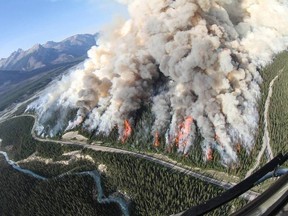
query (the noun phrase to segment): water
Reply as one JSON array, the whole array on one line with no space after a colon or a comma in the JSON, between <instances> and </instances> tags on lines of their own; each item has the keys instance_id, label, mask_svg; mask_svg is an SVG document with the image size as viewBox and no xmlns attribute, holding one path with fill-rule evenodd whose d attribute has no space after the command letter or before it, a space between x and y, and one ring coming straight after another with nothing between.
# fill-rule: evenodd
<instances>
[{"instance_id":1,"label":"water","mask_svg":"<svg viewBox=\"0 0 288 216\"><path fill-rule=\"evenodd\" d=\"M24 169L22 168L13 161L9 159L9 158L6 152L0 151L0 155L1 153L5 158L6 162L14 168L14 169L23 173L31 176L38 179L42 180L46 180L48 179L35 173L34 172L27 169Z\"/></svg>"},{"instance_id":2,"label":"water","mask_svg":"<svg viewBox=\"0 0 288 216\"><path fill-rule=\"evenodd\" d=\"M121 209L123 215L125 216L129 216L129 208L126 202L123 198L111 195L108 197L105 196L103 190L101 183L101 177L98 171L94 170L95 171L88 171L76 173L73 173L73 175L87 175L92 177L93 178L97 188L97 201L102 204L105 204L114 203L118 204ZM0 155L1 153L5 158L6 162L10 165L16 170L21 172L27 175L29 175L37 179L45 181L49 180L49 178L44 177L37 174L30 170L22 168L17 164L14 161L10 160L6 152L0 151ZM61 178L64 176L70 175L72 174L65 173L53 178Z\"/></svg>"}]
</instances>

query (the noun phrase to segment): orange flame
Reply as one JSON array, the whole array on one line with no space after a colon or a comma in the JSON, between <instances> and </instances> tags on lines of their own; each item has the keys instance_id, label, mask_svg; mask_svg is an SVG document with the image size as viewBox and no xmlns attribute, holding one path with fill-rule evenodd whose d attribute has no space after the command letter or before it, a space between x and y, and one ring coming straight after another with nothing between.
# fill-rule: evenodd
<instances>
[{"instance_id":1,"label":"orange flame","mask_svg":"<svg viewBox=\"0 0 288 216\"><path fill-rule=\"evenodd\" d=\"M223 148L224 148L223 144L220 142L219 137L216 133L214 137L214 138L217 143L218 144Z\"/></svg>"},{"instance_id":2,"label":"orange flame","mask_svg":"<svg viewBox=\"0 0 288 216\"><path fill-rule=\"evenodd\" d=\"M159 147L160 146L159 135L158 130L155 134L154 141L154 147Z\"/></svg>"},{"instance_id":3,"label":"orange flame","mask_svg":"<svg viewBox=\"0 0 288 216\"><path fill-rule=\"evenodd\" d=\"M236 148L238 153L240 153L241 149L241 147L240 143L237 143Z\"/></svg>"},{"instance_id":4,"label":"orange flame","mask_svg":"<svg viewBox=\"0 0 288 216\"><path fill-rule=\"evenodd\" d=\"M130 136L131 136L132 132L132 128L128 120L125 120L124 123L124 131L123 135L121 139L122 143L125 143Z\"/></svg>"},{"instance_id":5,"label":"orange flame","mask_svg":"<svg viewBox=\"0 0 288 216\"><path fill-rule=\"evenodd\" d=\"M189 135L191 131L191 126L193 122L193 118L190 116L188 116L184 121L184 122L179 125L179 130L178 134L175 139L175 143L178 148L180 142L184 147L187 145Z\"/></svg>"},{"instance_id":6,"label":"orange flame","mask_svg":"<svg viewBox=\"0 0 288 216\"><path fill-rule=\"evenodd\" d=\"M212 161L213 159L213 151L211 147L209 147L208 151L207 149L206 157L208 161Z\"/></svg>"},{"instance_id":7,"label":"orange flame","mask_svg":"<svg viewBox=\"0 0 288 216\"><path fill-rule=\"evenodd\" d=\"M175 141L175 146L178 147L179 145L179 137L177 136L176 135L175 139L174 143Z\"/></svg>"}]
</instances>

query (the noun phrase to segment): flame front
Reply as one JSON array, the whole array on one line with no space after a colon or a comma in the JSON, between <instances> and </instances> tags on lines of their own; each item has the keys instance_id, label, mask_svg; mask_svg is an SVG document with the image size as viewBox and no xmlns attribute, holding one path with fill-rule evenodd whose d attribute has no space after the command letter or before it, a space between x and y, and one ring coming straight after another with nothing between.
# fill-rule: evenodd
<instances>
[{"instance_id":1,"label":"flame front","mask_svg":"<svg viewBox=\"0 0 288 216\"><path fill-rule=\"evenodd\" d=\"M131 136L132 132L132 128L128 120L125 120L124 123L124 130L123 135L121 139L122 143L125 143L130 136Z\"/></svg>"},{"instance_id":2,"label":"flame front","mask_svg":"<svg viewBox=\"0 0 288 216\"><path fill-rule=\"evenodd\" d=\"M206 156L207 161L212 161L213 159L213 151L211 147L209 147L207 151Z\"/></svg>"},{"instance_id":3,"label":"flame front","mask_svg":"<svg viewBox=\"0 0 288 216\"><path fill-rule=\"evenodd\" d=\"M240 143L237 143L236 147L237 153L240 153L241 149L241 147Z\"/></svg>"},{"instance_id":4,"label":"flame front","mask_svg":"<svg viewBox=\"0 0 288 216\"><path fill-rule=\"evenodd\" d=\"M185 148L189 140L189 136L191 132L191 127L193 122L193 118L190 116L188 116L179 126L179 130L178 135L177 135L175 140L176 146L180 146L179 145L183 147L183 150L185 150Z\"/></svg>"},{"instance_id":5,"label":"flame front","mask_svg":"<svg viewBox=\"0 0 288 216\"><path fill-rule=\"evenodd\" d=\"M237 146L238 141L245 152L249 153L254 149L259 120L259 101L261 97L261 83L268 81L263 79L257 68L263 68L273 60L275 54L287 49L288 45L288 5L279 0L249 0L237 1L219 0L215 1L201 0L148 0L120 0L129 3L130 18L124 23L115 25L113 30L105 32L97 43L89 52L89 57L82 66L68 73L41 93L36 101L32 102L26 109L38 114L36 135L53 137L65 131L82 127L94 136L109 135L117 124L119 133L118 140L124 143L133 134L137 140L151 146L154 143L147 143L147 138L154 135L158 131L162 147L167 146L184 154L188 153L192 155L194 150L190 147L199 143L205 158L209 147L220 155L223 164L227 165L238 163ZM143 131L132 128L126 119L138 126L143 121ZM55 113L61 109L60 118L55 118ZM70 120L71 115L77 108L77 113ZM202 141L195 139L198 134ZM164 133L167 138L161 140Z\"/></svg>"},{"instance_id":6,"label":"flame front","mask_svg":"<svg viewBox=\"0 0 288 216\"><path fill-rule=\"evenodd\" d=\"M155 134L154 141L154 147L159 147L160 145L159 137L159 133L158 130Z\"/></svg>"}]
</instances>

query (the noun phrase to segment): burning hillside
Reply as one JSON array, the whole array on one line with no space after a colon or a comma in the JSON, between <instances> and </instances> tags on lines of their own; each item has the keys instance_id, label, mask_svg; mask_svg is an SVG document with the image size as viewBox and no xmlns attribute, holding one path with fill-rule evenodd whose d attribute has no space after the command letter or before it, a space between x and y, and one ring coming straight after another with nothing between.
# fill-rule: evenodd
<instances>
[{"instance_id":1,"label":"burning hillside","mask_svg":"<svg viewBox=\"0 0 288 216\"><path fill-rule=\"evenodd\" d=\"M288 4L280 0L178 0L131 0L128 5L131 19L104 33L100 39L98 47L92 47L82 68L71 72L45 90L42 96L28 107L39 115L37 134L53 136L60 132L72 129L80 125L93 133L109 135L111 131L117 127L120 141L125 142L133 132L133 128L138 124L143 107L149 107L153 116L153 122L147 136L154 136L154 142L146 145L158 145L176 146L179 152L186 154L191 151L198 130L203 138L201 145L205 158L210 161L213 157L213 151L220 153L223 164L237 163L237 148L244 147L248 152L252 149L258 126L258 117L257 104L261 95L259 85L262 81L257 69L269 63L275 54L287 48L288 42ZM74 110L74 119L69 119ZM160 136L166 137L160 142Z\"/></svg>"}]
</instances>

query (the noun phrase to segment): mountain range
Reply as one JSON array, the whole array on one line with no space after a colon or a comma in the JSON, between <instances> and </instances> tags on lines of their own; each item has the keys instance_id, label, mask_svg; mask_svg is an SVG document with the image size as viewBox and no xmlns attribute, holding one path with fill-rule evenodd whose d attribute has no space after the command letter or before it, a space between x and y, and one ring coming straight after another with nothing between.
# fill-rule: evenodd
<instances>
[{"instance_id":1,"label":"mountain range","mask_svg":"<svg viewBox=\"0 0 288 216\"><path fill-rule=\"evenodd\" d=\"M87 56L87 51L92 47L90 46L96 45L98 34L77 34L59 42L49 41L44 44L36 44L31 49L25 50L19 49L11 54L8 58L4 58L0 59L0 70L28 71L34 70L48 66L71 62L82 59L85 59Z\"/></svg>"}]
</instances>

